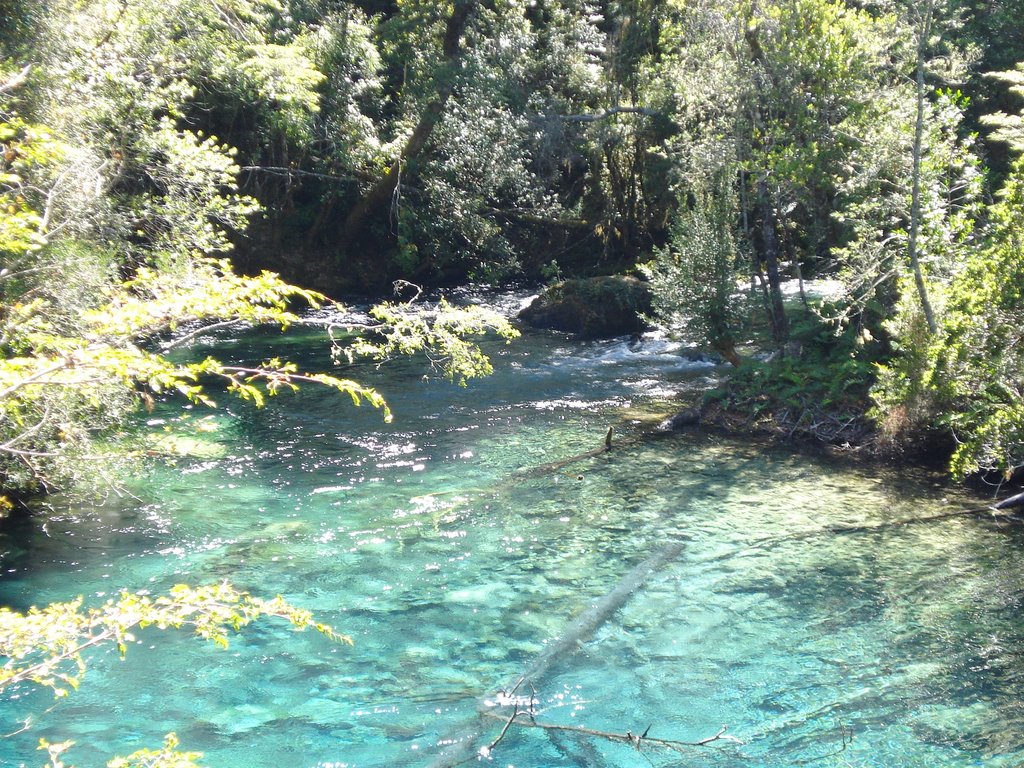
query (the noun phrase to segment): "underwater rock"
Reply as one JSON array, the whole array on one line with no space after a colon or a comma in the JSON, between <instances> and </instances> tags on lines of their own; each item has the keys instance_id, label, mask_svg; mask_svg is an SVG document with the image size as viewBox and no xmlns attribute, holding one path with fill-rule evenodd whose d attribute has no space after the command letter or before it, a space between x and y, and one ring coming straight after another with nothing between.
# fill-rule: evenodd
<instances>
[{"instance_id":1,"label":"underwater rock","mask_svg":"<svg viewBox=\"0 0 1024 768\"><path fill-rule=\"evenodd\" d=\"M466 588L449 592L445 596L445 602L454 603L460 603L472 605L501 605L509 603L513 596L512 590L505 584L495 582Z\"/></svg>"},{"instance_id":2,"label":"underwater rock","mask_svg":"<svg viewBox=\"0 0 1024 768\"><path fill-rule=\"evenodd\" d=\"M713 365L724 365L726 362L722 356L715 352L699 348L688 348L677 351L678 356L685 360L695 363L703 363Z\"/></svg>"},{"instance_id":3,"label":"underwater rock","mask_svg":"<svg viewBox=\"0 0 1024 768\"><path fill-rule=\"evenodd\" d=\"M226 455L226 447L216 439L193 435L169 432L148 434L145 439L150 454L159 456L204 459L223 459Z\"/></svg>"},{"instance_id":4,"label":"underwater rock","mask_svg":"<svg viewBox=\"0 0 1024 768\"><path fill-rule=\"evenodd\" d=\"M479 677L462 669L452 666L441 666L433 668L430 672L430 680L433 685L444 687L445 689L457 691L462 695L471 696L486 688Z\"/></svg>"},{"instance_id":5,"label":"underwater rock","mask_svg":"<svg viewBox=\"0 0 1024 768\"><path fill-rule=\"evenodd\" d=\"M326 726L341 730L350 730L355 725L347 720L351 715L352 706L348 703L343 703L330 699L320 697L309 699L292 707L290 713L294 718L306 721L315 725Z\"/></svg>"},{"instance_id":6,"label":"underwater rock","mask_svg":"<svg viewBox=\"0 0 1024 768\"><path fill-rule=\"evenodd\" d=\"M224 709L208 718L208 722L224 734L236 735L257 729L279 719L278 714L268 708L256 705L244 704Z\"/></svg>"},{"instance_id":7,"label":"underwater rock","mask_svg":"<svg viewBox=\"0 0 1024 768\"><path fill-rule=\"evenodd\" d=\"M648 327L642 316L651 312L651 294L649 286L636 278L625 276L603 276L583 279L571 279L551 286L519 314L519 318L536 327L571 332L588 339L607 338L641 332Z\"/></svg>"},{"instance_id":8,"label":"underwater rock","mask_svg":"<svg viewBox=\"0 0 1024 768\"><path fill-rule=\"evenodd\" d=\"M422 645L414 645L406 648L401 655L403 662L419 665L428 662L438 661L445 657L443 652L438 648L432 646Z\"/></svg>"}]
</instances>

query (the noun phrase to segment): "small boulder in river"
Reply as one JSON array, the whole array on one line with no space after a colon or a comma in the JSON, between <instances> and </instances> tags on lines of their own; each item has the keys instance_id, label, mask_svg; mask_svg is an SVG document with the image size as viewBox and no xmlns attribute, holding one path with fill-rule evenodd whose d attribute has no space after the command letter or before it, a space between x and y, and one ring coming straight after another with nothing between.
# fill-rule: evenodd
<instances>
[{"instance_id":1,"label":"small boulder in river","mask_svg":"<svg viewBox=\"0 0 1024 768\"><path fill-rule=\"evenodd\" d=\"M647 328L642 316L651 312L651 294L648 284L629 276L604 276L598 277L566 280L550 287L519 314L520 319L536 327L572 332L584 338L606 338L640 332Z\"/></svg>"}]
</instances>

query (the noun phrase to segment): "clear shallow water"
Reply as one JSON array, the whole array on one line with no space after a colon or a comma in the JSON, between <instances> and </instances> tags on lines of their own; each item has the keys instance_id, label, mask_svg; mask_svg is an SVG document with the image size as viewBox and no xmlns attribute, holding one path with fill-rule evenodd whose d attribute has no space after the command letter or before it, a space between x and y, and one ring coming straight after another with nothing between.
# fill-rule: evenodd
<instances>
[{"instance_id":1,"label":"clear shallow water","mask_svg":"<svg viewBox=\"0 0 1024 768\"><path fill-rule=\"evenodd\" d=\"M969 518L848 535L756 542L837 522L873 522L927 514L964 503L932 478L891 476L704 434L637 438L671 408L666 399L711 373L708 367L684 362L658 341L583 344L535 333L512 347L495 346L497 375L464 389L422 380L423 367L409 360L380 373L365 365L352 373L379 386L396 412L395 423L309 388L258 413L238 404L207 422L206 455L140 476L130 496L96 508L57 508L5 534L0 600L20 608L82 594L97 603L122 585L159 591L172 585L226 579L257 594L281 594L354 638L353 648L262 622L219 651L194 639L145 631L122 662L112 653L96 653L82 689L50 712L47 693L18 691L0 706L0 729L12 733L31 712L33 728L0 741L0 765L41 765L38 738L77 741L67 760L82 767L159 742L172 729L211 766L432 766L455 762L445 743L479 735L474 749L495 739L503 722L477 716L481 703L508 689L567 628L652 554L678 541L682 553L650 576L606 622L535 680L539 721L613 731L692 741L712 735L724 724L745 744L720 743L678 754L527 728L510 730L491 760L499 766L794 766L1016 766L1024 762L1024 678L1020 532ZM524 471L599 446L610 423L619 433L617 450L549 472ZM258 361L282 337L258 335L222 341L219 347ZM282 351L326 366L325 344L312 328ZM166 427L185 430L168 412Z\"/></svg>"}]
</instances>

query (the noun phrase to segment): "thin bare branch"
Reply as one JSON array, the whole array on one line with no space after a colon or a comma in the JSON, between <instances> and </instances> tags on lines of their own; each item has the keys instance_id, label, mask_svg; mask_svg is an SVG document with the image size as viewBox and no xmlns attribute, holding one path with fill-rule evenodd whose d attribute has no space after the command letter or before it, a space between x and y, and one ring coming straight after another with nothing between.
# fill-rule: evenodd
<instances>
[{"instance_id":1,"label":"thin bare branch","mask_svg":"<svg viewBox=\"0 0 1024 768\"><path fill-rule=\"evenodd\" d=\"M0 391L0 400L5 399L19 390L34 383L38 382L59 371L67 368L73 365L73 360L69 357L60 360L56 363L49 367L39 371L32 375L20 380Z\"/></svg>"},{"instance_id":2,"label":"thin bare branch","mask_svg":"<svg viewBox=\"0 0 1024 768\"><path fill-rule=\"evenodd\" d=\"M0 270L0 280L6 280L18 278L37 273L54 270L58 267L55 265L46 265L38 267L24 269L12 270L5 268Z\"/></svg>"},{"instance_id":3,"label":"thin bare branch","mask_svg":"<svg viewBox=\"0 0 1024 768\"><path fill-rule=\"evenodd\" d=\"M653 109L639 106L621 106L617 105L600 113L588 114L566 115L557 115L553 117L568 122L596 122L608 119L620 114L635 114L650 117L665 117L664 114Z\"/></svg>"},{"instance_id":4,"label":"thin bare branch","mask_svg":"<svg viewBox=\"0 0 1024 768\"><path fill-rule=\"evenodd\" d=\"M639 750L646 745L683 752L689 748L704 747L717 742L727 742L739 745L746 743L727 733L728 727L724 725L713 735L694 741L663 739L649 736L650 726L641 734L634 734L630 731L618 733L576 726L539 722L533 719L527 722L520 720L520 715L527 714L526 710L519 710L517 705L512 716L508 718L493 712L484 713L489 717L506 720L501 736L493 742L491 748L499 742L513 723L528 727L556 731L568 732L628 744Z\"/></svg>"},{"instance_id":5,"label":"thin bare branch","mask_svg":"<svg viewBox=\"0 0 1024 768\"><path fill-rule=\"evenodd\" d=\"M110 639L115 636L114 630L106 629L86 641L68 649L58 655L50 657L41 662L21 670L0 682L0 692L11 686L29 679L46 669L55 667L62 662L74 658L86 650Z\"/></svg>"},{"instance_id":6,"label":"thin bare branch","mask_svg":"<svg viewBox=\"0 0 1024 768\"><path fill-rule=\"evenodd\" d=\"M356 182L361 179L351 175L343 176L321 173L294 168L271 166L241 166L240 171L248 173L263 173L268 175L272 175L292 177L306 177L334 181Z\"/></svg>"},{"instance_id":7,"label":"thin bare branch","mask_svg":"<svg viewBox=\"0 0 1024 768\"><path fill-rule=\"evenodd\" d=\"M27 439L41 430L44 425L48 422L52 409L49 404L47 405L41 418L36 424L23 430L6 442L0 445L0 451L6 451L12 448L17 444Z\"/></svg>"}]
</instances>

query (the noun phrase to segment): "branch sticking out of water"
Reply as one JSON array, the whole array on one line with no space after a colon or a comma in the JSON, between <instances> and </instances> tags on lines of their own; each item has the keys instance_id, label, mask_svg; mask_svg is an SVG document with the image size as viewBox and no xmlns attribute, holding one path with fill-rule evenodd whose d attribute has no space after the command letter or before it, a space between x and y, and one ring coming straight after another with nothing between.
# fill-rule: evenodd
<instances>
[{"instance_id":1,"label":"branch sticking out of water","mask_svg":"<svg viewBox=\"0 0 1024 768\"><path fill-rule=\"evenodd\" d=\"M527 469L517 471L514 476L518 479L548 475L557 472L565 467L588 459L595 458L611 451L614 432L614 426L609 426L606 432L602 446L567 458L550 462ZM629 442L637 442L636 438Z\"/></svg>"},{"instance_id":2,"label":"branch sticking out of water","mask_svg":"<svg viewBox=\"0 0 1024 768\"><path fill-rule=\"evenodd\" d=\"M796 761L794 765L806 765L839 755L846 751L853 740L853 732L846 727L844 723L839 723L839 730L841 741L839 746L830 752L811 758Z\"/></svg>"},{"instance_id":3,"label":"branch sticking out of water","mask_svg":"<svg viewBox=\"0 0 1024 768\"><path fill-rule=\"evenodd\" d=\"M513 712L508 718L498 736L488 745L479 751L480 757L489 757L495 748L502 740L505 736L510 728L519 716L525 714L529 716L531 723L536 723L535 717L536 693L535 688L532 692L526 709L520 709L520 705L518 701L513 701ZM510 694L513 698L520 685L526 680L522 677Z\"/></svg>"},{"instance_id":4,"label":"branch sticking out of water","mask_svg":"<svg viewBox=\"0 0 1024 768\"><path fill-rule=\"evenodd\" d=\"M497 738L489 745L480 750L480 757L490 757L494 749L506 735L512 725L555 731L566 732L628 744L641 751L644 746L651 746L680 752L684 752L691 748L704 747L717 742L728 742L742 746L745 742L727 733L728 727L724 724L716 734L694 741L675 740L652 737L648 735L654 724L648 725L641 735L633 734L630 730L623 733L605 731L583 727L540 722L535 719L531 700L530 708L520 708L519 703L513 704L513 712L507 717L494 713L486 713L489 717L505 720L505 724ZM529 719L522 719L525 714Z\"/></svg>"}]
</instances>

